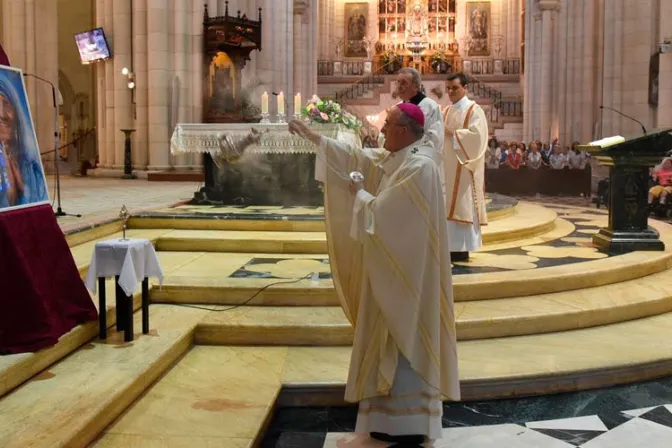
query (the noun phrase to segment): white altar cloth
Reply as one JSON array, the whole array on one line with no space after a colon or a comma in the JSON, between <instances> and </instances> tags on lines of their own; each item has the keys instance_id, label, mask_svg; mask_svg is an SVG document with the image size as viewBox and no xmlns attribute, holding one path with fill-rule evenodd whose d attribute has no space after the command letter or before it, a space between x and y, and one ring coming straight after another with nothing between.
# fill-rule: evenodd
<instances>
[{"instance_id":1,"label":"white altar cloth","mask_svg":"<svg viewBox=\"0 0 672 448\"><path fill-rule=\"evenodd\" d=\"M97 243L90 263L85 283L88 289L95 294L97 287L97 279L101 277L112 277L119 276L119 285L127 296L132 296L138 288L138 284L146 277L157 277L162 284L164 274L151 241L144 239L114 239Z\"/></svg>"},{"instance_id":2,"label":"white altar cloth","mask_svg":"<svg viewBox=\"0 0 672 448\"><path fill-rule=\"evenodd\" d=\"M259 154L315 154L315 149L312 143L289 133L287 124L234 123L204 124L187 123L176 125L171 139L171 154L176 155L188 153L209 153L214 156L222 149L221 140L224 136L242 140L254 129L262 133L260 143L251 145L246 149L244 153ZM332 124L318 124L314 123L310 126L322 135L337 139L354 147L362 147L359 137L351 130L342 125Z\"/></svg>"}]
</instances>

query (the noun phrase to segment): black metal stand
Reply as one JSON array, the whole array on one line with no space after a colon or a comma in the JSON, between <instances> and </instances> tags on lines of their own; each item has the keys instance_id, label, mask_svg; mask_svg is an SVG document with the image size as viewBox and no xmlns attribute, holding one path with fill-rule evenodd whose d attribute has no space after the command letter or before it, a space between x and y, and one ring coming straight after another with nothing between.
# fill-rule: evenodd
<instances>
[{"instance_id":1,"label":"black metal stand","mask_svg":"<svg viewBox=\"0 0 672 448\"><path fill-rule=\"evenodd\" d=\"M649 175L647 166L627 165L616 164L610 168L609 215L609 227L601 229L598 234L593 236L593 243L600 249L613 253L624 253L637 250L656 251L665 251L665 246L656 231L648 226L648 206L647 202Z\"/></svg>"},{"instance_id":2,"label":"black metal stand","mask_svg":"<svg viewBox=\"0 0 672 448\"><path fill-rule=\"evenodd\" d=\"M132 172L132 152L131 144L132 146L131 137L132 133L136 130L133 129L122 129L121 131L125 133L124 158L124 172L123 179L138 179Z\"/></svg>"},{"instance_id":3,"label":"black metal stand","mask_svg":"<svg viewBox=\"0 0 672 448\"><path fill-rule=\"evenodd\" d=\"M124 342L130 342L134 340L134 324L133 319L134 309L132 296L127 296L123 290L119 285L119 276L115 276L116 326L117 331L124 331ZM99 314L99 335L100 339L107 339L106 291L105 286L105 278L101 277L98 280ZM149 285L148 278L144 278L142 282L142 330L143 334L148 334L150 329L149 324Z\"/></svg>"},{"instance_id":4,"label":"black metal stand","mask_svg":"<svg viewBox=\"0 0 672 448\"><path fill-rule=\"evenodd\" d=\"M59 123L58 119L59 115L56 91L57 90L54 84L48 80L33 74L23 73L24 77L30 77L42 82L49 84L52 90L52 97L54 112L54 124L55 128L54 133L54 153L55 171L56 183L57 205L57 209L55 213L55 217L62 217L66 216L81 217L81 214L68 214L62 210L61 203L61 195L60 176L58 147L59 145L59 133L58 129Z\"/></svg>"}]
</instances>

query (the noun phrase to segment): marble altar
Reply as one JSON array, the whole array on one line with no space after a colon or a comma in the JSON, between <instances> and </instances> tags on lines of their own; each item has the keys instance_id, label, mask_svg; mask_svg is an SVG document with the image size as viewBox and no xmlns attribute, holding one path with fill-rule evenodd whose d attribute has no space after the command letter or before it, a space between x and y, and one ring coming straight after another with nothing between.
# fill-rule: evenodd
<instances>
[{"instance_id":1,"label":"marble altar","mask_svg":"<svg viewBox=\"0 0 672 448\"><path fill-rule=\"evenodd\" d=\"M323 198L319 183L314 179L315 153L313 144L288 133L288 124L228 123L224 124L177 124L171 139L171 154L176 155L188 153L201 153L204 157L205 186L196 193L192 203L202 205L242 205L317 206L322 205ZM344 141L355 147L361 147L361 141L355 132L341 125L329 124L311 124L313 128L323 135ZM251 131L258 135L255 142L250 139Z\"/></svg>"}]
</instances>

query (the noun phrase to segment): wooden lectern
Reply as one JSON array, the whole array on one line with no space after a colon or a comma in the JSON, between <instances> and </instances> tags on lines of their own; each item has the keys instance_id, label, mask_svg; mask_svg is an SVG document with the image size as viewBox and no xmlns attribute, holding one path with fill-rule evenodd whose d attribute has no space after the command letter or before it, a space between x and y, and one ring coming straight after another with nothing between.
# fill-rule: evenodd
<instances>
[{"instance_id":1,"label":"wooden lectern","mask_svg":"<svg viewBox=\"0 0 672 448\"><path fill-rule=\"evenodd\" d=\"M640 250L661 251L665 249L664 243L660 241L658 233L647 225L649 212L647 201L649 186L649 168L659 163L668 151L672 150L672 129L656 129L645 135L627 139L613 137L578 147L591 154L603 165L610 167L609 224L607 228L600 229L599 233L593 236L593 243L597 248L612 253L622 253Z\"/></svg>"}]
</instances>

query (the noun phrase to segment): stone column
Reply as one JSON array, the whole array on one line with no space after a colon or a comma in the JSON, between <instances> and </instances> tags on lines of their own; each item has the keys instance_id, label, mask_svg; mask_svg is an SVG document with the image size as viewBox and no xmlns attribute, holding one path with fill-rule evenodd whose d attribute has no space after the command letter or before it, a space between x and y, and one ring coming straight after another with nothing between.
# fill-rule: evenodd
<instances>
[{"instance_id":1,"label":"stone column","mask_svg":"<svg viewBox=\"0 0 672 448\"><path fill-rule=\"evenodd\" d=\"M543 41L542 32L542 12L536 12L533 14L534 24L534 54L532 67L533 71L532 98L533 102L532 117L531 121L533 126L532 131L533 138L543 140L541 133L542 95L541 89L542 85L541 71L542 65L542 45Z\"/></svg>"},{"instance_id":2,"label":"stone column","mask_svg":"<svg viewBox=\"0 0 672 448\"><path fill-rule=\"evenodd\" d=\"M204 8L202 2L198 3L194 3L191 15L191 49L188 69L191 75L191 122L198 123L203 123L202 99L203 83L204 76L203 69L203 26ZM199 154L189 154L190 161L189 162L192 167L198 167L202 166L203 155Z\"/></svg>"},{"instance_id":3,"label":"stone column","mask_svg":"<svg viewBox=\"0 0 672 448\"><path fill-rule=\"evenodd\" d=\"M168 23L171 18L164 0L148 0L148 113L149 135L149 163L148 170L166 170L171 168L171 164L169 144L170 134L169 108L170 94L170 74L168 69L170 61L170 57L168 49Z\"/></svg>"},{"instance_id":4,"label":"stone column","mask_svg":"<svg viewBox=\"0 0 672 448\"><path fill-rule=\"evenodd\" d=\"M541 115L540 120L541 140L550 142L551 116L553 106L552 89L555 73L553 73L553 63L556 56L554 52L553 31L553 15L560 5L554 0L541 0L539 4L542 11L542 24L541 61L540 78L541 83L540 90L540 111Z\"/></svg>"},{"instance_id":5,"label":"stone column","mask_svg":"<svg viewBox=\"0 0 672 448\"><path fill-rule=\"evenodd\" d=\"M133 69L136 77L135 100L135 127L136 131L133 135L134 140L133 149L133 161L134 169L146 171L149 161L148 144L149 146L148 111L148 65L147 36L148 32L147 25L147 0L134 0L133 7L133 37L134 41L133 56Z\"/></svg>"},{"instance_id":6,"label":"stone column","mask_svg":"<svg viewBox=\"0 0 672 448\"><path fill-rule=\"evenodd\" d=\"M581 85L582 92L580 93L581 129L580 137L579 141L584 142L591 141L594 131L597 86L595 82L597 58L595 50L596 48L596 36L597 28L595 0L587 0L584 2L583 27L583 55L582 59L583 79Z\"/></svg>"},{"instance_id":7,"label":"stone column","mask_svg":"<svg viewBox=\"0 0 672 448\"><path fill-rule=\"evenodd\" d=\"M602 104L609 107L613 107L613 83L614 77L613 68L614 54L613 50L614 40L614 25L615 13L614 6L615 2L609 1L604 4L604 32L602 52L604 56L603 66L604 65L602 92L603 98ZM612 135L611 121L609 116L602 111L600 113L601 129L604 137Z\"/></svg>"},{"instance_id":8,"label":"stone column","mask_svg":"<svg viewBox=\"0 0 672 448\"><path fill-rule=\"evenodd\" d=\"M132 93L128 87L128 78L121 73L123 68L132 69L131 46L130 2L123 0L113 0L114 45L114 56L113 60L114 80L114 110L115 132L120 134L115 140L114 153L114 160L113 169L124 169L124 152L125 148L124 139L121 135L121 129L131 129L134 123L131 106L131 97Z\"/></svg>"},{"instance_id":9,"label":"stone column","mask_svg":"<svg viewBox=\"0 0 672 448\"><path fill-rule=\"evenodd\" d=\"M521 79L523 83L523 137L524 141L529 142L532 138L532 120L531 107L533 99L532 94L532 88L533 72L531 64L531 58L533 53L531 50L533 43L533 31L531 14L532 8L532 0L526 0L526 8L525 21L522 25L525 29L525 36L524 61L525 65L523 75Z\"/></svg>"},{"instance_id":10,"label":"stone column","mask_svg":"<svg viewBox=\"0 0 672 448\"><path fill-rule=\"evenodd\" d=\"M313 37L310 40L311 48L310 52L312 61L308 68L309 74L309 86L310 84L309 92L306 92L306 101L309 95L311 96L318 93L317 71L317 64L319 59L318 54L318 46L320 33L319 20L320 7L315 2L311 8L310 33L309 35Z\"/></svg>"},{"instance_id":11,"label":"stone column","mask_svg":"<svg viewBox=\"0 0 672 448\"><path fill-rule=\"evenodd\" d=\"M105 62L105 79L106 111L105 115L106 121L105 125L106 141L104 157L100 159L101 164L101 168L112 168L114 164L115 143L118 139L122 139L121 135L116 134L120 133L115 126L115 69L113 61L109 60ZM113 55L116 49L114 42L113 0L105 0L105 4L104 27L108 44Z\"/></svg>"},{"instance_id":12,"label":"stone column","mask_svg":"<svg viewBox=\"0 0 672 448\"><path fill-rule=\"evenodd\" d=\"M105 92L106 83L105 79L106 73L106 68L104 63L100 63L95 66L96 74L96 95L97 99L96 104L97 110L96 119L97 117L96 130L97 146L98 156L101 166L105 160L107 149L107 138L106 133L107 129L106 122L107 107L106 102L106 90ZM95 10L96 12L96 26L104 28L105 14L105 0L96 0Z\"/></svg>"},{"instance_id":13,"label":"stone column","mask_svg":"<svg viewBox=\"0 0 672 448\"><path fill-rule=\"evenodd\" d=\"M566 6L561 8L559 18L556 29L556 41L558 45L557 70L558 80L554 94L554 101L556 106L554 120L554 126L558 137L563 144L567 144L567 138L566 131L564 126L567 100L567 60L568 38L567 34L568 18L568 10Z\"/></svg>"},{"instance_id":14,"label":"stone column","mask_svg":"<svg viewBox=\"0 0 672 448\"><path fill-rule=\"evenodd\" d=\"M305 97L304 88L306 84L304 79L305 75L304 67L306 64L306 59L307 55L304 51L304 40L307 36L303 36L303 16L306 11L307 5L299 1L295 1L293 19L294 23L293 32L294 73L293 80L294 93L302 92L302 97ZM293 97L286 96L288 103L286 107L288 117L298 111L294 111L294 104Z\"/></svg>"},{"instance_id":15,"label":"stone column","mask_svg":"<svg viewBox=\"0 0 672 448\"><path fill-rule=\"evenodd\" d=\"M618 110L622 108L622 90L623 72L622 68L623 60L623 40L622 31L624 27L624 0L612 0L614 11L614 19L613 23L614 29L614 38L612 42L613 60L612 71L613 75L612 102L612 107ZM621 116L612 112L608 115L611 123L611 129L610 136L619 133L621 129ZM607 116L607 110L604 115Z\"/></svg>"},{"instance_id":16,"label":"stone column","mask_svg":"<svg viewBox=\"0 0 672 448\"><path fill-rule=\"evenodd\" d=\"M187 49L188 25L187 4L189 0L174 0L173 23L173 55L172 98L173 102L171 115L172 121L170 129L172 135L175 125L187 122L187 105L189 93L187 71ZM188 166L188 155L180 155L175 158L175 168L179 170L185 170Z\"/></svg>"}]
</instances>

